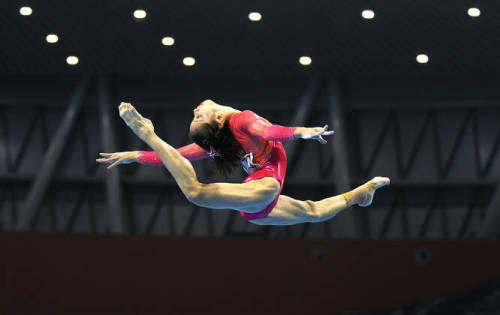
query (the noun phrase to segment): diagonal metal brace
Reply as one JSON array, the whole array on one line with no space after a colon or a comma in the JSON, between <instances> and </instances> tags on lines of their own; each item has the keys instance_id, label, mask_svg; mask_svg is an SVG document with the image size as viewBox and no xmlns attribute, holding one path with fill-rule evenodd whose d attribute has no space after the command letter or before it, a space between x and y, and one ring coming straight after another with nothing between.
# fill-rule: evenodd
<instances>
[{"instance_id":1,"label":"diagonal metal brace","mask_svg":"<svg viewBox=\"0 0 500 315\"><path fill-rule=\"evenodd\" d=\"M90 83L90 77L84 77L77 85L71 98L68 107L51 143L44 157L34 181L32 184L16 225L16 230L24 230L29 229L34 225L34 220L37 216L40 210L42 202L51 180L54 174L54 170L60 159L61 154L70 135L70 132L78 115Z\"/></svg>"}]
</instances>

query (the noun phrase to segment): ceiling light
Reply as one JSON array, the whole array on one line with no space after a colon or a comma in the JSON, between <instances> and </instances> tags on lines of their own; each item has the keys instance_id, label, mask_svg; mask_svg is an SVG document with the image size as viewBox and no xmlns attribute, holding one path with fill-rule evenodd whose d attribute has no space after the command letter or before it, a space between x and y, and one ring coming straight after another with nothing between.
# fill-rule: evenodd
<instances>
[{"instance_id":1,"label":"ceiling light","mask_svg":"<svg viewBox=\"0 0 500 315\"><path fill-rule=\"evenodd\" d=\"M28 16L32 14L32 9L31 7L23 6L25 7L21 7L19 11L21 15L26 16Z\"/></svg>"},{"instance_id":2,"label":"ceiling light","mask_svg":"<svg viewBox=\"0 0 500 315\"><path fill-rule=\"evenodd\" d=\"M363 10L361 14L364 19L373 19L375 15L374 11L370 10Z\"/></svg>"},{"instance_id":3,"label":"ceiling light","mask_svg":"<svg viewBox=\"0 0 500 315\"><path fill-rule=\"evenodd\" d=\"M472 17L479 17L480 15L480 10L477 8L469 8L468 11L468 15Z\"/></svg>"},{"instance_id":4,"label":"ceiling light","mask_svg":"<svg viewBox=\"0 0 500 315\"><path fill-rule=\"evenodd\" d=\"M416 58L417 62L423 64L423 63L427 63L429 61L429 57L425 54L418 54Z\"/></svg>"},{"instance_id":5,"label":"ceiling light","mask_svg":"<svg viewBox=\"0 0 500 315\"><path fill-rule=\"evenodd\" d=\"M185 57L183 60L183 64L187 66L193 66L195 63L195 59L192 57Z\"/></svg>"},{"instance_id":6,"label":"ceiling light","mask_svg":"<svg viewBox=\"0 0 500 315\"><path fill-rule=\"evenodd\" d=\"M248 18L252 21L260 21L262 17L262 15L258 12L250 12L248 16Z\"/></svg>"},{"instance_id":7,"label":"ceiling light","mask_svg":"<svg viewBox=\"0 0 500 315\"><path fill-rule=\"evenodd\" d=\"M310 57L306 56L303 56L299 58L299 60L300 64L304 65L307 66L305 65L310 65L312 61Z\"/></svg>"},{"instance_id":8,"label":"ceiling light","mask_svg":"<svg viewBox=\"0 0 500 315\"><path fill-rule=\"evenodd\" d=\"M58 41L58 36L55 34L48 34L46 37L46 41L49 43L57 43Z\"/></svg>"},{"instance_id":9,"label":"ceiling light","mask_svg":"<svg viewBox=\"0 0 500 315\"><path fill-rule=\"evenodd\" d=\"M79 60L78 61L78 57L74 56L69 56L66 58L66 62L70 65L74 65L78 64Z\"/></svg>"},{"instance_id":10,"label":"ceiling light","mask_svg":"<svg viewBox=\"0 0 500 315\"><path fill-rule=\"evenodd\" d=\"M135 18L139 19L143 19L145 18L147 14L145 10L140 9L136 9L138 10L135 10L133 14Z\"/></svg>"},{"instance_id":11,"label":"ceiling light","mask_svg":"<svg viewBox=\"0 0 500 315\"><path fill-rule=\"evenodd\" d=\"M175 38L169 37L163 37L162 42L162 44L166 46L170 46L174 45L175 40L173 39Z\"/></svg>"}]
</instances>

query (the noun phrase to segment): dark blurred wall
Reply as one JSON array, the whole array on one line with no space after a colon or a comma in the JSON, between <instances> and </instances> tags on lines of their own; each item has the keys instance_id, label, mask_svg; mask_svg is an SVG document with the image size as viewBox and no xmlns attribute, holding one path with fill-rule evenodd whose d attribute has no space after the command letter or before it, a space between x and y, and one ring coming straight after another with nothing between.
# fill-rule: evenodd
<instances>
[{"instance_id":1,"label":"dark blurred wall","mask_svg":"<svg viewBox=\"0 0 500 315\"><path fill-rule=\"evenodd\" d=\"M129 237L23 232L1 232L0 237L0 314L191 314L195 313L226 314L338 314L346 310L380 310L400 307L415 299L463 292L484 281L500 278L500 243L496 241L443 241L297 240L199 239L144 237Z\"/></svg>"}]
</instances>

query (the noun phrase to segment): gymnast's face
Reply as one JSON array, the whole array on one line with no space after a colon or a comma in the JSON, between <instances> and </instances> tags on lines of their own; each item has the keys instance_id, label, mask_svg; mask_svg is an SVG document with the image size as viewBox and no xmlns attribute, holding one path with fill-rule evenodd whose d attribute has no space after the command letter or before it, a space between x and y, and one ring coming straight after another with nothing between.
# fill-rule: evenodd
<instances>
[{"instance_id":1,"label":"gymnast's face","mask_svg":"<svg viewBox=\"0 0 500 315\"><path fill-rule=\"evenodd\" d=\"M218 105L210 101L205 101L193 110L193 119L190 126L190 130L194 130L200 126L205 123L211 123L215 122L215 118Z\"/></svg>"}]
</instances>

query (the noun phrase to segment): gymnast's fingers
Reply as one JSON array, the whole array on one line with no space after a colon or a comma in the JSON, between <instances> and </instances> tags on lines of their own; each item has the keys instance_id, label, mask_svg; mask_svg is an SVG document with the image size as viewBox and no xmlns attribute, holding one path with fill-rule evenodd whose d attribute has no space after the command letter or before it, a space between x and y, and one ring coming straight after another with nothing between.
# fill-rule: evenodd
<instances>
[{"instance_id":1,"label":"gymnast's fingers","mask_svg":"<svg viewBox=\"0 0 500 315\"><path fill-rule=\"evenodd\" d=\"M109 169L110 169L115 166L120 162L120 159L117 159L116 161L106 168Z\"/></svg>"},{"instance_id":2,"label":"gymnast's fingers","mask_svg":"<svg viewBox=\"0 0 500 315\"><path fill-rule=\"evenodd\" d=\"M103 163L110 163L114 161L114 158L100 158L95 160L98 162Z\"/></svg>"},{"instance_id":3,"label":"gymnast's fingers","mask_svg":"<svg viewBox=\"0 0 500 315\"><path fill-rule=\"evenodd\" d=\"M102 156L108 156L112 155L112 153L98 153Z\"/></svg>"},{"instance_id":4,"label":"gymnast's fingers","mask_svg":"<svg viewBox=\"0 0 500 315\"><path fill-rule=\"evenodd\" d=\"M334 133L334 131L328 131L324 130L326 129L320 128L315 132L314 136L319 136L321 135L326 136L330 135Z\"/></svg>"},{"instance_id":5,"label":"gymnast's fingers","mask_svg":"<svg viewBox=\"0 0 500 315\"><path fill-rule=\"evenodd\" d=\"M318 139L318 140L321 144L325 144L328 142L326 140L321 137L323 136L319 136Z\"/></svg>"}]
</instances>

